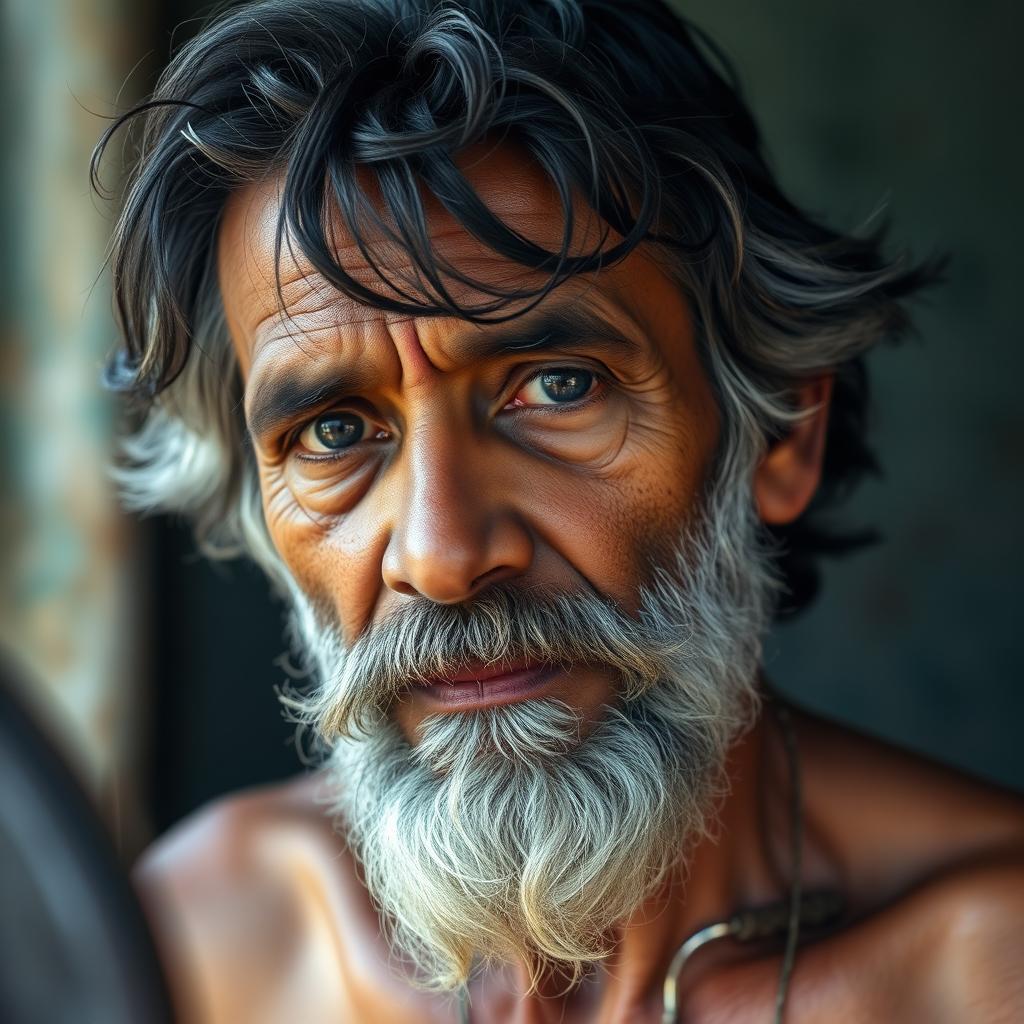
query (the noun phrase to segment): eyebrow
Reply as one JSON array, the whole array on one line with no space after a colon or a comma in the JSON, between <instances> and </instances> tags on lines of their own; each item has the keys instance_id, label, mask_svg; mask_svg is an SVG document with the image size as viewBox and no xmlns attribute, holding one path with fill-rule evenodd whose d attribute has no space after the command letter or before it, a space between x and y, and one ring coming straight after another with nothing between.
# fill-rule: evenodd
<instances>
[{"instance_id":1,"label":"eyebrow","mask_svg":"<svg viewBox=\"0 0 1024 1024\"><path fill-rule=\"evenodd\" d=\"M593 307L566 303L477 331L466 332L452 345L464 361L484 361L519 352L555 351L578 345L583 339L591 346L636 357L642 347ZM368 386L371 375L366 367L344 367L336 365L307 373L288 371L271 377L265 376L256 383L246 416L250 436L257 439L270 437L325 405L330 400L339 400Z\"/></svg>"},{"instance_id":2,"label":"eyebrow","mask_svg":"<svg viewBox=\"0 0 1024 1024\"><path fill-rule=\"evenodd\" d=\"M311 375L288 372L261 380L254 389L251 405L246 415L249 432L254 439L268 437L320 407L331 398L354 393L369 383L368 373L333 367Z\"/></svg>"}]
</instances>

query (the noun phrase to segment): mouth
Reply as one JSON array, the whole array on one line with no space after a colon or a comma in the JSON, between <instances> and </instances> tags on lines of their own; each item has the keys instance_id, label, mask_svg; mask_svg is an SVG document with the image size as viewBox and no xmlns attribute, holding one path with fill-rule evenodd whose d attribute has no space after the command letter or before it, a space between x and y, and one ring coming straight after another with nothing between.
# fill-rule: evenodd
<instances>
[{"instance_id":1,"label":"mouth","mask_svg":"<svg viewBox=\"0 0 1024 1024\"><path fill-rule=\"evenodd\" d=\"M451 675L434 678L411 689L412 696L422 698L434 711L468 711L506 704L543 695L542 691L560 674L561 667L557 665L520 661L509 664L471 666Z\"/></svg>"}]
</instances>

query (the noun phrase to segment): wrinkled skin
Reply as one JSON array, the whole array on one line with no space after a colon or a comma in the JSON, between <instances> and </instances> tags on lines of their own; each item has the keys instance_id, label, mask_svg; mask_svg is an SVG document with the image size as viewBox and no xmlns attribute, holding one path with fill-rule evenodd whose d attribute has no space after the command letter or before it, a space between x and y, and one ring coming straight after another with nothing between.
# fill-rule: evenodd
<instances>
[{"instance_id":1,"label":"wrinkled skin","mask_svg":"<svg viewBox=\"0 0 1024 1024\"><path fill-rule=\"evenodd\" d=\"M281 272L288 317L280 318L272 281L276 178L233 195L220 230L218 275L245 388L245 410L259 467L266 519L274 545L304 591L333 611L347 639L410 599L463 602L499 580L593 588L635 611L638 583L693 514L721 432L715 400L696 350L687 303L649 252L637 251L615 266L564 284L521 322L479 328L457 319L400 316L357 305L285 257ZM805 713L795 715L805 785L804 885L841 887L852 911L845 928L800 948L786 1021L984 1021L1024 1019L1024 810L1018 798ZM354 866L318 802L322 782L316 775L222 800L177 828L146 855L136 873L186 1021L453 1021L452 1001L413 989L389 960L378 919ZM778 900L787 892L786 766L776 723L765 715L732 749L716 839L699 844L682 874L622 925L613 961L573 993L560 993L557 980L524 999L522 971L493 972L474 985L474 1021L659 1022L663 974L676 947L691 931L742 906ZM703 1022L770 1021L781 954L722 945L705 950L682 978L682 1020ZM766 523L789 523L807 506L819 482L830 381L808 381L797 397L812 413L764 455L753 480L757 509ZM562 213L539 173L511 149L498 149L461 158L486 202L536 241L557 246ZM599 336L584 333L556 352L480 354L482 341L528 327L530 317L556 305L598 311L610 326ZM434 244L465 271L497 281L530 276L485 252L436 206L430 210ZM353 394L326 393L319 404L274 425L265 414L270 386L289 377L305 385L324 372L348 377ZM597 664L559 673L543 689L594 717L612 696L613 679ZM585 400L557 410L536 383L538 371L568 367L595 374ZM315 418L341 410L362 415L363 439L337 457L321 451ZM393 710L409 740L430 706L415 693ZM369 284L374 279L339 227L338 258ZM592 223L576 239L585 248L594 240Z\"/></svg>"}]
</instances>

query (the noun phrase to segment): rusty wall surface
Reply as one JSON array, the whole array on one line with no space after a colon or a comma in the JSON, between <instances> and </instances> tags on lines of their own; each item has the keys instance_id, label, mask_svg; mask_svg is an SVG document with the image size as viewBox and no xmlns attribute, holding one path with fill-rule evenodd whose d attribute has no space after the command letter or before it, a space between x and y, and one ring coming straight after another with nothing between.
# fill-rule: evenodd
<instances>
[{"instance_id":1,"label":"rusty wall surface","mask_svg":"<svg viewBox=\"0 0 1024 1024\"><path fill-rule=\"evenodd\" d=\"M0 350L0 457L4 484L0 498L0 642L30 680L27 695L103 807L123 842L133 844L139 829L137 748L139 707L145 699L144 677L136 670L145 580L135 578L131 525L120 516L106 475L115 410L99 385L100 364L114 337L107 281L100 275L112 211L89 196L88 157L120 92L125 101L133 90L127 75L145 48L144 8L125 0L9 0L3 6L0 51L3 151L2 346Z\"/></svg>"}]
</instances>

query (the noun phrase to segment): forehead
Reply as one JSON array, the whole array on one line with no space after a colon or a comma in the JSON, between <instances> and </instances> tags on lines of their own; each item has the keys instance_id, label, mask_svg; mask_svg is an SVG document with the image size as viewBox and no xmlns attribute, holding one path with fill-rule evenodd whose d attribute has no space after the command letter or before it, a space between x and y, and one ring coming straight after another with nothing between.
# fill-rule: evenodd
<instances>
[{"instance_id":1,"label":"forehead","mask_svg":"<svg viewBox=\"0 0 1024 1024\"><path fill-rule=\"evenodd\" d=\"M217 257L218 277L229 329L244 377L263 354L279 359L283 337L295 343L297 350L307 356L336 345L340 330L383 331L411 317L358 302L332 286L285 237L282 243L279 273L283 311L275 285L275 239L284 175L281 171L230 195L219 228ZM504 143L499 146L480 144L464 149L454 158L484 203L512 229L550 251L560 250L566 215L553 184L533 160L515 145ZM617 313L635 322L653 309L674 305L678 314L682 298L647 253L637 250L614 266L570 279L543 301L586 293L587 301L611 317ZM503 288L542 285L548 276L502 257L472 235L425 189L420 189L432 251L478 282ZM338 210L331 209L329 235L335 260L358 282L382 294L390 294L347 229ZM606 249L620 239L579 197L574 197L570 254L590 253L599 245ZM369 236L375 258L398 280L415 272L408 251L379 235ZM489 293L447 278L445 284L458 303L468 305L489 300ZM385 218L375 177L360 167L356 175L366 195ZM513 303L502 314L516 309Z\"/></svg>"}]
</instances>

